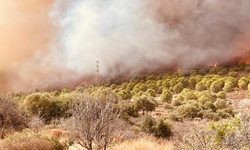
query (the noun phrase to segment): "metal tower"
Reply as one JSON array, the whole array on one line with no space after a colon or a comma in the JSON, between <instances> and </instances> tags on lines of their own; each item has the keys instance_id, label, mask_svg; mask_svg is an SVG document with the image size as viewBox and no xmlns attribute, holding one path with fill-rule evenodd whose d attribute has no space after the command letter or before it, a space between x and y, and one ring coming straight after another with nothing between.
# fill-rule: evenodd
<instances>
[{"instance_id":1,"label":"metal tower","mask_svg":"<svg viewBox=\"0 0 250 150\"><path fill-rule=\"evenodd\" d=\"M99 68L100 70L99 61L96 61L96 83L98 86L99 82L99 70L100 72Z\"/></svg>"}]
</instances>

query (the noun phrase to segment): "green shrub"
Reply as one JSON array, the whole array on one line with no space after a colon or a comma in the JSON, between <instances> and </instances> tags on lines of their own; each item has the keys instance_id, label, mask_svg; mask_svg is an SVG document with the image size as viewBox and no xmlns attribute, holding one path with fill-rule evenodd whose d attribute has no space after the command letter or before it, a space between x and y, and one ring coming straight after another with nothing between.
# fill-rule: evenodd
<instances>
[{"instance_id":1,"label":"green shrub","mask_svg":"<svg viewBox=\"0 0 250 150\"><path fill-rule=\"evenodd\" d=\"M154 89L149 89L145 92L148 93L153 97L157 96L156 95L156 93Z\"/></svg>"},{"instance_id":2,"label":"green shrub","mask_svg":"<svg viewBox=\"0 0 250 150\"><path fill-rule=\"evenodd\" d=\"M250 73L250 67L249 66L245 68L245 71L249 73Z\"/></svg>"},{"instance_id":3,"label":"green shrub","mask_svg":"<svg viewBox=\"0 0 250 150\"><path fill-rule=\"evenodd\" d=\"M226 92L224 91L220 91L220 92L216 94L217 98L224 99L226 99Z\"/></svg>"},{"instance_id":4,"label":"green shrub","mask_svg":"<svg viewBox=\"0 0 250 150\"><path fill-rule=\"evenodd\" d=\"M25 102L27 110L33 115L37 115L38 114L46 120L46 122L51 120L53 117L57 117L57 110L61 109L58 107L57 102L52 99L54 99L50 94L46 93L34 93L28 96L27 95Z\"/></svg>"},{"instance_id":5,"label":"green shrub","mask_svg":"<svg viewBox=\"0 0 250 150\"><path fill-rule=\"evenodd\" d=\"M214 110L209 109L211 110L204 110L200 111L200 116L201 114L203 118L207 119L211 119L217 121L218 121L222 118L215 112L212 111Z\"/></svg>"},{"instance_id":6,"label":"green shrub","mask_svg":"<svg viewBox=\"0 0 250 150\"><path fill-rule=\"evenodd\" d=\"M173 106L178 106L182 105L182 100L176 99L174 99L171 104Z\"/></svg>"},{"instance_id":7,"label":"green shrub","mask_svg":"<svg viewBox=\"0 0 250 150\"><path fill-rule=\"evenodd\" d=\"M121 86L122 90L125 90L127 88L128 82L124 82Z\"/></svg>"},{"instance_id":8,"label":"green shrub","mask_svg":"<svg viewBox=\"0 0 250 150\"><path fill-rule=\"evenodd\" d=\"M183 100L187 101L192 100L197 100L197 96L195 95L193 90L188 89L184 89L180 94L178 97L179 99L181 95L183 98Z\"/></svg>"},{"instance_id":9,"label":"green shrub","mask_svg":"<svg viewBox=\"0 0 250 150\"><path fill-rule=\"evenodd\" d=\"M126 100L131 99L131 95L132 96L130 91L128 90L122 90L117 93L123 98L121 99Z\"/></svg>"},{"instance_id":10,"label":"green shrub","mask_svg":"<svg viewBox=\"0 0 250 150\"><path fill-rule=\"evenodd\" d=\"M211 84L210 89L213 93L217 93L223 89L221 88L220 84L216 81Z\"/></svg>"},{"instance_id":11,"label":"green shrub","mask_svg":"<svg viewBox=\"0 0 250 150\"><path fill-rule=\"evenodd\" d=\"M199 71L200 76L201 75L205 75L206 74L206 70L202 69L200 70Z\"/></svg>"},{"instance_id":12,"label":"green shrub","mask_svg":"<svg viewBox=\"0 0 250 150\"><path fill-rule=\"evenodd\" d=\"M154 111L157 105L158 105L156 101L151 97L144 95L143 95L139 97L136 97L134 102L135 104L135 108L138 110L142 110L143 112L143 116L145 111L147 112L150 111Z\"/></svg>"},{"instance_id":13,"label":"green shrub","mask_svg":"<svg viewBox=\"0 0 250 150\"><path fill-rule=\"evenodd\" d=\"M164 120L160 118L159 120L158 118L154 126L154 135L157 137L165 137L163 138L170 137L172 134L171 127L171 123L169 121L165 120Z\"/></svg>"},{"instance_id":14,"label":"green shrub","mask_svg":"<svg viewBox=\"0 0 250 150\"><path fill-rule=\"evenodd\" d=\"M197 86L195 87L197 91L203 91L207 89L206 87L206 83L204 82L199 82L195 85Z\"/></svg>"},{"instance_id":15,"label":"green shrub","mask_svg":"<svg viewBox=\"0 0 250 150\"><path fill-rule=\"evenodd\" d=\"M170 88L170 80L168 79L167 80L163 81L163 84L162 82L163 87Z\"/></svg>"},{"instance_id":16,"label":"green shrub","mask_svg":"<svg viewBox=\"0 0 250 150\"><path fill-rule=\"evenodd\" d=\"M182 105L178 107L176 111L177 111L178 115L180 115L182 117L186 118L190 117L192 118L196 117L198 113L200 110L198 103L196 101L192 101L192 100L187 103L189 104Z\"/></svg>"},{"instance_id":17,"label":"green shrub","mask_svg":"<svg viewBox=\"0 0 250 150\"><path fill-rule=\"evenodd\" d=\"M230 81L226 81L225 86L223 88L224 91L229 92L233 90L234 86L234 84Z\"/></svg>"},{"instance_id":18,"label":"green shrub","mask_svg":"<svg viewBox=\"0 0 250 150\"><path fill-rule=\"evenodd\" d=\"M173 94L172 92L168 90L164 90L161 96L161 101L166 102L168 102L172 100Z\"/></svg>"},{"instance_id":19,"label":"green shrub","mask_svg":"<svg viewBox=\"0 0 250 150\"><path fill-rule=\"evenodd\" d=\"M194 76L198 74L199 73L195 70L191 70L190 73L191 76Z\"/></svg>"},{"instance_id":20,"label":"green shrub","mask_svg":"<svg viewBox=\"0 0 250 150\"><path fill-rule=\"evenodd\" d=\"M136 83L131 82L127 85L126 89L130 91L134 88L135 84Z\"/></svg>"},{"instance_id":21,"label":"green shrub","mask_svg":"<svg viewBox=\"0 0 250 150\"><path fill-rule=\"evenodd\" d=\"M185 88L189 86L189 81L184 77L180 77L177 81L177 83L182 83L183 88Z\"/></svg>"},{"instance_id":22,"label":"green shrub","mask_svg":"<svg viewBox=\"0 0 250 150\"><path fill-rule=\"evenodd\" d=\"M202 107L206 110L210 110L209 109L213 111L213 112L216 111L216 106L210 101L206 102Z\"/></svg>"},{"instance_id":23,"label":"green shrub","mask_svg":"<svg viewBox=\"0 0 250 150\"><path fill-rule=\"evenodd\" d=\"M216 101L216 95L211 94L210 91L206 90L207 91L203 91L198 94L198 98L199 104L200 102L203 106L206 102L210 102L209 101L213 103L214 102Z\"/></svg>"},{"instance_id":24,"label":"green shrub","mask_svg":"<svg viewBox=\"0 0 250 150\"><path fill-rule=\"evenodd\" d=\"M215 103L213 104L215 105L217 109L224 109L228 107L228 106L225 100L223 99L217 99Z\"/></svg>"},{"instance_id":25,"label":"green shrub","mask_svg":"<svg viewBox=\"0 0 250 150\"><path fill-rule=\"evenodd\" d=\"M194 89L196 85L197 81L196 83L196 78L194 77L190 77L188 83L189 81L189 87L192 89Z\"/></svg>"},{"instance_id":26,"label":"green shrub","mask_svg":"<svg viewBox=\"0 0 250 150\"><path fill-rule=\"evenodd\" d=\"M164 109L174 109L174 108L171 104L165 103L163 106Z\"/></svg>"},{"instance_id":27,"label":"green shrub","mask_svg":"<svg viewBox=\"0 0 250 150\"><path fill-rule=\"evenodd\" d=\"M182 83L180 83L176 84L173 88L173 91L176 93L180 93L183 89L184 88Z\"/></svg>"},{"instance_id":28,"label":"green shrub","mask_svg":"<svg viewBox=\"0 0 250 150\"><path fill-rule=\"evenodd\" d=\"M145 115L143 118L142 127L141 125L141 130L147 133L153 133L154 132L154 128L153 127L155 123L153 119L153 118L148 115Z\"/></svg>"},{"instance_id":29,"label":"green shrub","mask_svg":"<svg viewBox=\"0 0 250 150\"><path fill-rule=\"evenodd\" d=\"M113 90L117 88L117 85L115 84L113 84L109 87Z\"/></svg>"},{"instance_id":30,"label":"green shrub","mask_svg":"<svg viewBox=\"0 0 250 150\"><path fill-rule=\"evenodd\" d=\"M238 73L234 71L230 72L229 72L228 76L233 77L237 77L238 75Z\"/></svg>"},{"instance_id":31,"label":"green shrub","mask_svg":"<svg viewBox=\"0 0 250 150\"><path fill-rule=\"evenodd\" d=\"M162 94L163 90L163 89L162 85L161 87L159 87L156 93L158 94Z\"/></svg>"},{"instance_id":32,"label":"green shrub","mask_svg":"<svg viewBox=\"0 0 250 150\"><path fill-rule=\"evenodd\" d=\"M248 87L247 88L247 83L243 81L239 81L238 85L240 89L246 90Z\"/></svg>"}]
</instances>

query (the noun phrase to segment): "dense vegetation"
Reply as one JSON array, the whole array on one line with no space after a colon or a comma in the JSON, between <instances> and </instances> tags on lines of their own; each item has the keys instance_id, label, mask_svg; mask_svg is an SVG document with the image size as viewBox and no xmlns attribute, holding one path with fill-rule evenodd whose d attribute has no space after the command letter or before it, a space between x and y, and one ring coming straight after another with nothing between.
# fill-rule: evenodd
<instances>
[{"instance_id":1,"label":"dense vegetation","mask_svg":"<svg viewBox=\"0 0 250 150\"><path fill-rule=\"evenodd\" d=\"M212 141L210 135L210 145L206 147L203 145L192 145L191 140L199 137L181 136L180 140L183 145L178 145L177 147L185 146L191 149L208 149L212 146L217 146L220 148L234 148L228 140L233 131L240 137L243 123L248 124L248 120L236 117L239 110L234 108L228 95L229 94L237 95L240 91L250 91L250 65L242 63L232 67L227 65L215 67L208 67L188 70L172 71L112 79L108 81L103 81L97 85L81 86L71 89L65 87L60 90L48 92L44 91L39 91L28 93L18 93L0 96L0 117L2 132L2 138L5 138L3 148L8 149L23 149L13 143L17 141L26 141L34 145L40 143L50 147L46 149L65 149L76 142L81 143L96 143L93 145L98 145L97 149L105 149L112 145L108 143L101 144L102 139L90 140L88 135L85 139L75 135L85 135L88 129L74 133L75 129L70 129L69 126L79 127L76 123L77 117L79 122L84 119L89 120L84 114L94 115L97 119L92 121L91 132L101 125L96 123L101 116L109 116L101 113L104 108L112 108L112 113L116 114L108 122L115 120L129 125L131 134L130 136L120 133L119 139L130 139L137 135L146 135L150 134L158 138L168 138L177 134L173 129L176 123L184 123L187 121L195 122L205 120L210 123L198 134L193 135L200 136L204 130L204 134L211 131L217 134ZM61 128L71 131L72 135L62 142L55 137L51 138L45 137L39 134L45 127L53 124L57 128ZM122 124L112 124L112 134L109 136L114 136L122 128ZM87 110L80 112L81 108L95 108L95 110L102 107L99 111ZM234 118L234 121L229 121L224 124L220 124L220 120ZM246 147L249 145L240 143L237 149ZM92 145L82 145L87 148L92 150ZM162 109L161 114L153 113ZM63 127L66 122L70 124ZM246 92L245 97L250 97ZM234 123L238 118L238 124ZM75 106L79 107L76 112ZM91 101L96 103L91 105ZM219 124L214 122L219 120ZM32 140L31 141L31 137L36 137ZM111 137L106 138L111 140Z\"/></svg>"}]
</instances>

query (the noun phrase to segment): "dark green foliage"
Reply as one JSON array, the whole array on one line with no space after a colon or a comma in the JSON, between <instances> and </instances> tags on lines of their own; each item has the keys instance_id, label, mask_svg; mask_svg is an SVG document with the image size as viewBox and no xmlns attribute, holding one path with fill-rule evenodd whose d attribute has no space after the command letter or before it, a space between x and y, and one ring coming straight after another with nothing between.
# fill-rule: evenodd
<instances>
[{"instance_id":1,"label":"dark green foliage","mask_svg":"<svg viewBox=\"0 0 250 150\"><path fill-rule=\"evenodd\" d=\"M238 73L234 71L230 72L229 72L228 76L235 77L239 76L238 75Z\"/></svg>"},{"instance_id":2,"label":"dark green foliage","mask_svg":"<svg viewBox=\"0 0 250 150\"><path fill-rule=\"evenodd\" d=\"M218 100L214 103L217 109L224 109L228 107L228 106L225 100L223 99L216 99Z\"/></svg>"},{"instance_id":3,"label":"dark green foliage","mask_svg":"<svg viewBox=\"0 0 250 150\"><path fill-rule=\"evenodd\" d=\"M189 87L192 89L194 89L196 85L197 81L196 83L196 78L194 77L190 77L188 83L189 81Z\"/></svg>"},{"instance_id":4,"label":"dark green foliage","mask_svg":"<svg viewBox=\"0 0 250 150\"><path fill-rule=\"evenodd\" d=\"M117 85L115 84L113 84L109 87L113 90L117 88Z\"/></svg>"},{"instance_id":5,"label":"dark green foliage","mask_svg":"<svg viewBox=\"0 0 250 150\"><path fill-rule=\"evenodd\" d=\"M210 87L210 89L213 93L217 93L222 90L220 83L217 81L216 81L212 83Z\"/></svg>"},{"instance_id":6,"label":"dark green foliage","mask_svg":"<svg viewBox=\"0 0 250 150\"><path fill-rule=\"evenodd\" d=\"M157 96L156 95L156 93L154 89L149 89L145 92L148 93L153 97Z\"/></svg>"},{"instance_id":7,"label":"dark green foliage","mask_svg":"<svg viewBox=\"0 0 250 150\"><path fill-rule=\"evenodd\" d=\"M172 100L173 94L172 92L168 90L164 90L161 96L161 100L165 102L168 102Z\"/></svg>"},{"instance_id":8,"label":"dark green foliage","mask_svg":"<svg viewBox=\"0 0 250 150\"><path fill-rule=\"evenodd\" d=\"M143 112L143 116L144 114L145 110L146 112L150 111L154 111L157 105L158 105L156 101L151 97L144 95L140 96L135 98L135 108L138 110L142 110Z\"/></svg>"},{"instance_id":9,"label":"dark green foliage","mask_svg":"<svg viewBox=\"0 0 250 150\"><path fill-rule=\"evenodd\" d=\"M165 137L170 137L172 134L171 128L171 124L167 121L165 121L162 119L158 119L155 124L154 129L154 135L157 137L163 137L167 138Z\"/></svg>"},{"instance_id":10,"label":"dark green foliage","mask_svg":"<svg viewBox=\"0 0 250 150\"><path fill-rule=\"evenodd\" d=\"M204 82L199 82L195 85L197 86L195 87L197 91L203 91L207 89L206 87L206 83Z\"/></svg>"},{"instance_id":11,"label":"dark green foliage","mask_svg":"<svg viewBox=\"0 0 250 150\"><path fill-rule=\"evenodd\" d=\"M220 92L216 94L217 98L224 99L226 99L226 92L224 91L220 91Z\"/></svg>"},{"instance_id":12,"label":"dark green foliage","mask_svg":"<svg viewBox=\"0 0 250 150\"><path fill-rule=\"evenodd\" d=\"M123 100L127 100L131 98L131 92L128 90L122 90L117 93L121 96Z\"/></svg>"},{"instance_id":13,"label":"dark green foliage","mask_svg":"<svg viewBox=\"0 0 250 150\"><path fill-rule=\"evenodd\" d=\"M171 105L167 103L166 102L163 106L164 109L173 109L175 108Z\"/></svg>"},{"instance_id":14,"label":"dark green foliage","mask_svg":"<svg viewBox=\"0 0 250 150\"><path fill-rule=\"evenodd\" d=\"M153 133L154 132L154 128L153 127L155 123L153 119L153 118L148 115L145 115L143 119L142 128L141 126L142 131L146 132L147 133Z\"/></svg>"},{"instance_id":15,"label":"dark green foliage","mask_svg":"<svg viewBox=\"0 0 250 150\"><path fill-rule=\"evenodd\" d=\"M198 116L198 112L200 111L199 104L195 101L192 100L187 103L187 104L179 106L177 109L177 113L181 116L185 118L189 118L189 117L193 118Z\"/></svg>"},{"instance_id":16,"label":"dark green foliage","mask_svg":"<svg viewBox=\"0 0 250 150\"><path fill-rule=\"evenodd\" d=\"M180 93L183 89L184 88L182 83L180 83L176 84L173 88L173 91L176 93Z\"/></svg>"},{"instance_id":17,"label":"dark green foliage","mask_svg":"<svg viewBox=\"0 0 250 150\"><path fill-rule=\"evenodd\" d=\"M214 102L216 101L216 95L211 94L210 91L206 90L207 91L203 91L198 94L198 98L199 104L200 102L203 106L206 102L210 102L209 101L213 103Z\"/></svg>"}]
</instances>

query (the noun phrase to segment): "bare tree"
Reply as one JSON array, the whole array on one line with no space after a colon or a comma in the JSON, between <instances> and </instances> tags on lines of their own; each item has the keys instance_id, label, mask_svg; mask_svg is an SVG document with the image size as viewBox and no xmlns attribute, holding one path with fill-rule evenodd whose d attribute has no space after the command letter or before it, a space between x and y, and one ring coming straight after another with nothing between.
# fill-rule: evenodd
<instances>
[{"instance_id":1,"label":"bare tree","mask_svg":"<svg viewBox=\"0 0 250 150\"><path fill-rule=\"evenodd\" d=\"M72 129L71 131L73 134L76 142L87 149L91 150L95 147L96 150L105 149L113 144L115 138L114 131L119 127L119 123L118 119L121 114L122 109L119 103L120 97L115 93L112 90L106 89L99 92L98 90L96 94L92 95L84 93L78 98L76 100L73 105L72 116L73 121L72 122Z\"/></svg>"}]
</instances>

